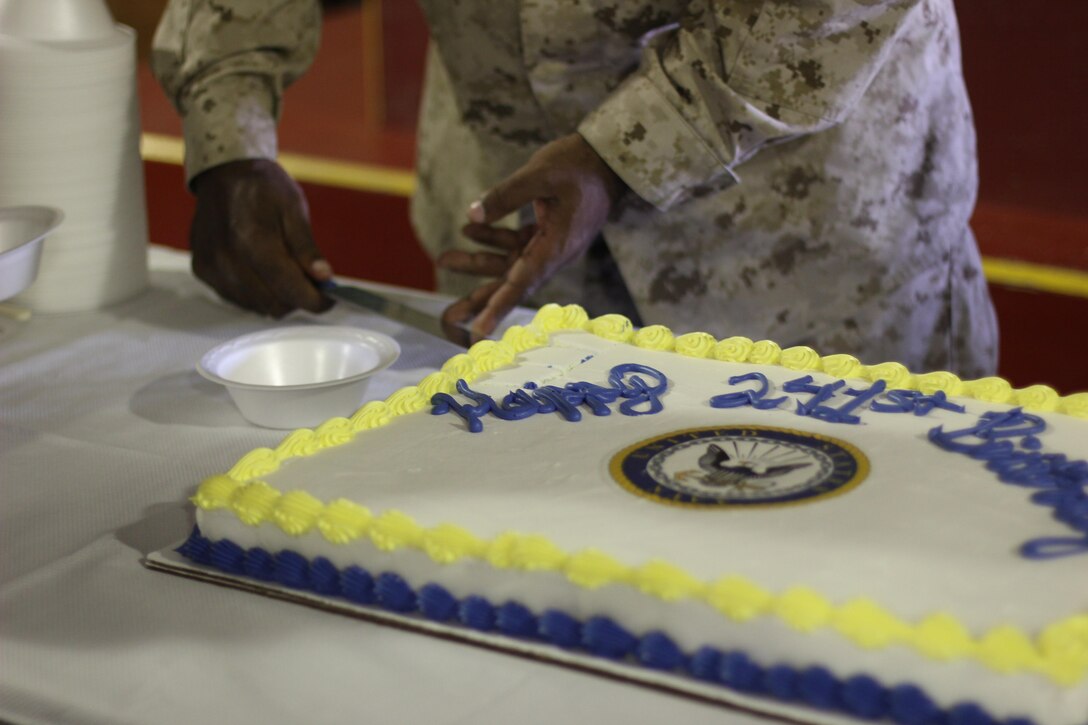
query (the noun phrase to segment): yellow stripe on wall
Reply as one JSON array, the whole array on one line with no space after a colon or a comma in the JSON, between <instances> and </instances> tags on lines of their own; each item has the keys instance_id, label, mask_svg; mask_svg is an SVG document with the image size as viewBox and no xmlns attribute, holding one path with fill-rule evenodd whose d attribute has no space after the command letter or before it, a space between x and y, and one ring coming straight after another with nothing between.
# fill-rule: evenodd
<instances>
[{"instance_id":1,"label":"yellow stripe on wall","mask_svg":"<svg viewBox=\"0 0 1088 725\"><path fill-rule=\"evenodd\" d=\"M395 168L340 161L298 154L282 153L278 160L295 179L301 182L406 197L412 195L415 185L415 174L411 171ZM157 134L143 133L141 139L141 153L144 160L181 166L184 162L184 144L181 138Z\"/></svg>"},{"instance_id":2,"label":"yellow stripe on wall","mask_svg":"<svg viewBox=\"0 0 1088 725\"><path fill-rule=\"evenodd\" d=\"M286 170L299 181L333 187L404 197L410 196L415 186L415 174L411 171L387 167L340 161L298 154L283 153L279 160ZM1088 272L1073 269L1042 265L1002 258L983 257L983 269L987 280L992 283L1049 293L1088 298ZM141 140L141 152L144 160L181 166L184 159L183 139L165 135L144 133Z\"/></svg>"},{"instance_id":3,"label":"yellow stripe on wall","mask_svg":"<svg viewBox=\"0 0 1088 725\"><path fill-rule=\"evenodd\" d=\"M141 136L140 152L143 160L160 163L182 165L184 161L184 144L181 138L144 132Z\"/></svg>"},{"instance_id":4,"label":"yellow stripe on wall","mask_svg":"<svg viewBox=\"0 0 1088 725\"><path fill-rule=\"evenodd\" d=\"M1008 286L1059 294L1088 298L1088 272L1072 269L1035 264L1011 259L984 257L982 261L985 275L989 282Z\"/></svg>"},{"instance_id":5,"label":"yellow stripe on wall","mask_svg":"<svg viewBox=\"0 0 1088 725\"><path fill-rule=\"evenodd\" d=\"M288 153L282 153L279 158L281 165L298 181L318 184L335 187L406 197L411 196L415 186L415 174L411 171L378 166L338 161Z\"/></svg>"}]
</instances>

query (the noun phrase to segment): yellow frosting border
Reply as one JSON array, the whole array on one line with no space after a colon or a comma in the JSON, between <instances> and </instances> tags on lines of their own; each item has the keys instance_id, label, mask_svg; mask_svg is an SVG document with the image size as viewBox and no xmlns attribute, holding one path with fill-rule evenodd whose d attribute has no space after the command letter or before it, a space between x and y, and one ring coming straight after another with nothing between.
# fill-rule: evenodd
<instances>
[{"instance_id":1,"label":"yellow frosting border","mask_svg":"<svg viewBox=\"0 0 1088 725\"><path fill-rule=\"evenodd\" d=\"M837 604L807 587L795 586L777 594L743 577L730 576L702 582L675 565L656 559L632 568L593 548L568 553L541 535L507 532L487 541L452 523L424 528L403 512L390 509L376 516L357 503L342 499L325 504L305 491L280 492L261 480L290 458L302 457L349 442L361 431L385 425L395 417L425 409L436 392L452 393L457 378L470 382L485 373L513 363L518 353L545 345L553 331L584 330L609 340L695 357L781 366L803 372L824 372L838 377L887 381L890 386L931 393L941 389L947 394L1088 419L1088 392L1061 397L1047 385L1016 389L1000 378L965 381L946 371L917 375L895 362L866 366L850 355L821 356L807 346L782 349L772 341L733 337L717 340L703 332L676 336L667 328L658 325L637 329L621 315L606 315L590 320L582 307L550 305L541 308L529 326L509 328L500 341L485 340L447 361L440 370L382 400L366 404L350 418L334 418L314 428L291 432L275 449L259 448L246 453L227 473L205 479L191 501L204 511L227 509L246 525L273 524L293 537L315 530L335 545L365 539L381 550L419 549L441 565L472 558L502 569L559 572L577 586L592 589L609 584L623 583L664 601L695 599L706 603L734 622L770 615L796 631L807 632L829 629L864 649L879 649L895 645L908 646L922 656L939 661L972 659L999 673L1036 672L1065 687L1077 684L1088 675L1088 614L1073 615L1047 625L1035 638L1012 625L999 626L975 636L956 617L939 611L916 622L903 621L870 599L860 598Z\"/></svg>"}]
</instances>

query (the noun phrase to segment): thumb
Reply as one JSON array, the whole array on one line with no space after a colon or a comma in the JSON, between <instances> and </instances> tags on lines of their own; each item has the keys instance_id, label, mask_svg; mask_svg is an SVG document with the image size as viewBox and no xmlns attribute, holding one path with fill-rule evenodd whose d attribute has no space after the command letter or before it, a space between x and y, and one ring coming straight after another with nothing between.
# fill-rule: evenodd
<instances>
[{"instance_id":1,"label":"thumb","mask_svg":"<svg viewBox=\"0 0 1088 725\"><path fill-rule=\"evenodd\" d=\"M531 161L494 186L483 195L481 199L472 203L468 211L468 219L475 223L493 223L518 210L536 199L552 196L547 172L543 167Z\"/></svg>"}]
</instances>

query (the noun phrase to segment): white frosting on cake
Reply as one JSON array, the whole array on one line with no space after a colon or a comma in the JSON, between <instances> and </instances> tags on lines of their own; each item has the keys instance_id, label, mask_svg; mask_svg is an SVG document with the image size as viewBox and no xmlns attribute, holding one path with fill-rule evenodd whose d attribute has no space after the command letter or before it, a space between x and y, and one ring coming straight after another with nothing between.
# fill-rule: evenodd
<instances>
[{"instance_id":1,"label":"white frosting on cake","mask_svg":"<svg viewBox=\"0 0 1088 725\"><path fill-rule=\"evenodd\" d=\"M794 403L774 409L710 407L711 396L753 388L753 383L729 385L729 377L759 371L772 382L772 396L782 395L782 385L805 374L780 367L722 362L616 344L583 332L554 333L550 345L519 354L516 363L470 382L471 389L499 398L528 384L557 385L583 380L605 386L613 366L636 362L659 370L670 380L660 413L644 415L594 415L583 405L581 421L566 421L554 412L511 422L484 415L482 432L470 433L462 417L423 410L360 433L352 442L288 461L261 480L283 493L301 489L325 504L342 498L359 503L377 515L390 510L404 512L425 529L452 523L487 541L509 531L540 535L568 554L597 549L630 568L661 560L705 583L735 575L777 596L803 585L837 606L868 599L897 619L915 625L935 614L949 614L975 638L1006 624L1034 637L1051 624L1088 613L1088 555L1031 561L1018 552L1024 542L1045 537L1070 537L1074 532L1053 517L1051 508L1030 502L1031 489L1004 483L978 459L940 449L926 438L931 428L961 429L973 425L983 413L1011 407L957 398L966 413L935 409L925 416L860 409L860 425L829 423L794 413ZM865 672L890 685L912 681L944 707L970 699L998 717L1026 716L1057 725L1082 725L1088 718L1088 680L1061 684L1034 670L1005 674L968 657L942 662L905 646L865 648L827 627L805 633L766 615L739 622L698 599L653 597L623 582L585 589L558 572L496 568L479 559L440 564L418 549L379 550L367 537L344 544L329 543L316 529L295 537L270 522L247 526L230 509L198 510L198 525L208 540L230 539L243 548L289 549L309 558L326 557L335 565L398 572L412 587L438 582L456 596L483 595L497 602L513 599L537 612L556 607L576 617L607 615L637 634L660 629L689 651L705 644L745 650L757 661L826 666L841 678ZM621 487L609 470L614 456L637 443L677 431L728 426L775 427L830 437L858 449L868 461L869 473L856 487L827 497L780 506L696 508L665 504ZM1043 453L1060 452L1076 460L1088 457L1088 421L1052 413L1040 438ZM835 378L813 372L817 385Z\"/></svg>"}]
</instances>

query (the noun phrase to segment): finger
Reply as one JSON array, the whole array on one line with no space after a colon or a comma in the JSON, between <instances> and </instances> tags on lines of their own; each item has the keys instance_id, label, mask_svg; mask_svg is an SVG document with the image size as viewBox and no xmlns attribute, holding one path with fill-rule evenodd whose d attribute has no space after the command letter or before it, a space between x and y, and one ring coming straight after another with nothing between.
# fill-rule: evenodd
<instances>
[{"instance_id":1,"label":"finger","mask_svg":"<svg viewBox=\"0 0 1088 725\"><path fill-rule=\"evenodd\" d=\"M316 260L309 266L308 270L309 276L319 283L327 282L332 279L334 273L331 264L323 257Z\"/></svg>"},{"instance_id":2,"label":"finger","mask_svg":"<svg viewBox=\"0 0 1088 725\"><path fill-rule=\"evenodd\" d=\"M537 233L539 230L538 224L529 224L518 230L521 247L526 246Z\"/></svg>"},{"instance_id":3,"label":"finger","mask_svg":"<svg viewBox=\"0 0 1088 725\"><path fill-rule=\"evenodd\" d=\"M444 324L459 325L463 326L472 320L486 304L490 297L502 284L502 280L495 280L479 286L467 295L448 306L443 313L442 318Z\"/></svg>"},{"instance_id":4,"label":"finger","mask_svg":"<svg viewBox=\"0 0 1088 725\"><path fill-rule=\"evenodd\" d=\"M435 264L440 268L453 271L481 276L501 277L506 273L510 266L509 256L483 252L468 252L460 250L450 250L440 255Z\"/></svg>"},{"instance_id":5,"label":"finger","mask_svg":"<svg viewBox=\"0 0 1088 725\"><path fill-rule=\"evenodd\" d=\"M483 245L510 251L514 251L522 248L532 236L536 225L529 225L517 230L483 224L470 223L462 227L461 231L464 236Z\"/></svg>"},{"instance_id":6,"label":"finger","mask_svg":"<svg viewBox=\"0 0 1088 725\"><path fill-rule=\"evenodd\" d=\"M474 317L471 324L471 334L474 339L482 339L491 335L500 323L525 297L524 291L503 281L488 298L480 310Z\"/></svg>"},{"instance_id":7,"label":"finger","mask_svg":"<svg viewBox=\"0 0 1088 725\"><path fill-rule=\"evenodd\" d=\"M491 334L502 320L528 296L529 292L527 288L504 279L495 291L480 310L479 314L472 320L472 334L484 337Z\"/></svg>"},{"instance_id":8,"label":"finger","mask_svg":"<svg viewBox=\"0 0 1088 725\"><path fill-rule=\"evenodd\" d=\"M512 266L504 279L500 280L498 285L479 309L472 323L472 331L475 336L484 337L490 335L506 315L522 302L541 281L541 274L536 270L535 263L518 258Z\"/></svg>"},{"instance_id":9,"label":"finger","mask_svg":"<svg viewBox=\"0 0 1088 725\"><path fill-rule=\"evenodd\" d=\"M487 304L487 302L499 287L503 285L503 280L495 280L481 285L467 295L448 307L443 313L443 327L450 340L467 345L482 340L494 331L495 325L481 331L473 321ZM471 321L471 330L466 329Z\"/></svg>"},{"instance_id":10,"label":"finger","mask_svg":"<svg viewBox=\"0 0 1088 725\"><path fill-rule=\"evenodd\" d=\"M520 290L523 295L529 295L548 279L563 263L561 257L563 246L558 240L566 240L569 233L569 225L562 218L557 218L545 228L527 245L519 256L511 264L505 276L506 281L515 290Z\"/></svg>"},{"instance_id":11,"label":"finger","mask_svg":"<svg viewBox=\"0 0 1088 725\"><path fill-rule=\"evenodd\" d=\"M442 315L442 324L447 337L453 341L466 346L472 342L487 335L478 335L471 339L465 325L470 322L485 305L492 294L503 283L500 279L479 286L468 295L448 306Z\"/></svg>"},{"instance_id":12,"label":"finger","mask_svg":"<svg viewBox=\"0 0 1088 725\"><path fill-rule=\"evenodd\" d=\"M469 209L469 220L476 223L491 223L497 221L539 198L551 197L551 190L547 180L547 173L543 167L530 163L522 167L487 191L479 201L473 203Z\"/></svg>"},{"instance_id":13,"label":"finger","mask_svg":"<svg viewBox=\"0 0 1088 725\"><path fill-rule=\"evenodd\" d=\"M550 277L560 265L556 255L555 247L545 238L538 236L528 245L520 256L512 263L501 284L489 298L474 320L472 327L474 334L489 335L503 318Z\"/></svg>"},{"instance_id":14,"label":"finger","mask_svg":"<svg viewBox=\"0 0 1088 725\"><path fill-rule=\"evenodd\" d=\"M461 346L468 347L471 342L469 332L463 324L472 317L467 298L463 298L451 304L443 311L441 318L442 329L447 339Z\"/></svg>"}]
</instances>

